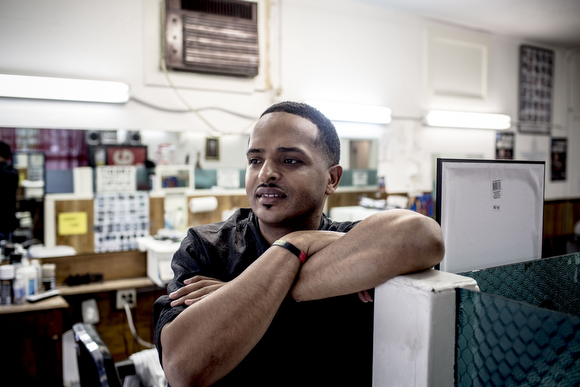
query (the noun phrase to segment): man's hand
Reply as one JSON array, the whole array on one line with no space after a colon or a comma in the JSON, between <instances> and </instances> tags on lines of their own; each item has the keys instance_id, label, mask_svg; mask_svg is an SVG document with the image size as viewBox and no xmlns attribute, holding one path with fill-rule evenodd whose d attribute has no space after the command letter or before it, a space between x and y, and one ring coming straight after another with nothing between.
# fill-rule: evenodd
<instances>
[{"instance_id":1,"label":"man's hand","mask_svg":"<svg viewBox=\"0 0 580 387\"><path fill-rule=\"evenodd\" d=\"M209 277L201 276L195 276L184 281L185 286L168 295L171 300L172 298L171 306L173 307L184 304L185 306L189 306L197 302L206 297L224 285L226 283Z\"/></svg>"},{"instance_id":2,"label":"man's hand","mask_svg":"<svg viewBox=\"0 0 580 387\"><path fill-rule=\"evenodd\" d=\"M369 302L373 302L373 299L369 292L366 290L362 291L360 291L357 293L360 300L365 303Z\"/></svg>"}]
</instances>

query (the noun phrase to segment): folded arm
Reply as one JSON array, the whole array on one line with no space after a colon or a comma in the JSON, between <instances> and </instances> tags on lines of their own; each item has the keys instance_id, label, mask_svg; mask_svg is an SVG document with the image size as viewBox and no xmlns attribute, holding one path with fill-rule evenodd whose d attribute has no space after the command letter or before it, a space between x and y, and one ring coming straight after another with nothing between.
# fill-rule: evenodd
<instances>
[{"instance_id":1,"label":"folded arm","mask_svg":"<svg viewBox=\"0 0 580 387\"><path fill-rule=\"evenodd\" d=\"M433 267L443 259L444 251L441 230L439 226L434 220L414 212L405 210L389 210L374 215L364 220L345 235L338 234L334 241L309 258L301 269L296 283L291 292L294 299L304 301L360 292L374 287L396 276ZM298 245L306 245L319 237L314 233L305 231L290 234L283 238Z\"/></svg>"},{"instance_id":2,"label":"folded arm","mask_svg":"<svg viewBox=\"0 0 580 387\"><path fill-rule=\"evenodd\" d=\"M325 231L303 231L287 234L283 239L297 246L311 258L300 269L300 262L293 254L282 248L270 248L237 278L227 283L199 276L187 281L185 286L171 295L174 305L183 304L190 306L162 329L163 365L168 381L172 386L189 385L211 385L232 370L244 358L263 336L288 292L297 300L313 300L360 292L374 287L395 276L432 267L443 259L444 250L440 227L431 219L413 212L392 210L368 217L347 234Z\"/></svg>"},{"instance_id":3,"label":"folded arm","mask_svg":"<svg viewBox=\"0 0 580 387\"><path fill-rule=\"evenodd\" d=\"M173 320L161 329L161 343L163 350L163 366L168 382L173 386L198 386L211 385L235 368L258 342L267 330L279 307L294 283L301 264L300 260L286 249L275 247L271 247L241 274L233 280L226 283L212 278L197 276L184 281L185 286L171 294L172 306L184 304L188 307ZM329 233L324 237L320 237L301 247L308 255L312 255L336 239L334 233Z\"/></svg>"}]
</instances>

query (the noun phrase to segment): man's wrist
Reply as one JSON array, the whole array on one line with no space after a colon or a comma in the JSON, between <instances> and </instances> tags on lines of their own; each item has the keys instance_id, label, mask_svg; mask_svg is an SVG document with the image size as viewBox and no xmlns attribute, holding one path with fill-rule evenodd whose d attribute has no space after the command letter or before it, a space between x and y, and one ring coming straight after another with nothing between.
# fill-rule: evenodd
<instances>
[{"instance_id":1,"label":"man's wrist","mask_svg":"<svg viewBox=\"0 0 580 387\"><path fill-rule=\"evenodd\" d=\"M275 241L272 245L273 246L281 247L289 251L298 257L302 264L305 263L308 258L308 256L298 248L291 243L287 241L280 239Z\"/></svg>"}]
</instances>

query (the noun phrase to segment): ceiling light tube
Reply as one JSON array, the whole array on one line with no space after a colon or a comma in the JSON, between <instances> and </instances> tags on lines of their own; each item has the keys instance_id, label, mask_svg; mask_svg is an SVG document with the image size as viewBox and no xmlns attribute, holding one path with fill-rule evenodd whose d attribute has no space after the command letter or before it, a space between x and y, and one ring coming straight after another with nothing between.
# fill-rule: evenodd
<instances>
[{"instance_id":1,"label":"ceiling light tube","mask_svg":"<svg viewBox=\"0 0 580 387\"><path fill-rule=\"evenodd\" d=\"M130 90L129 85L120 82L56 78L0 74L0 97L39 99L93 102L114 103L126 103L130 97Z\"/></svg>"},{"instance_id":2,"label":"ceiling light tube","mask_svg":"<svg viewBox=\"0 0 580 387\"><path fill-rule=\"evenodd\" d=\"M328 118L332 121L344 121L364 123L387 124L391 122L391 109L381 106L352 104L346 103L338 103L322 101L306 101L306 104L314 107L323 113Z\"/></svg>"},{"instance_id":3,"label":"ceiling light tube","mask_svg":"<svg viewBox=\"0 0 580 387\"><path fill-rule=\"evenodd\" d=\"M484 129L504 130L511 128L511 120L510 116L501 114L475 113L467 112L445 111L430 111L425 118L425 124L429 126Z\"/></svg>"}]
</instances>

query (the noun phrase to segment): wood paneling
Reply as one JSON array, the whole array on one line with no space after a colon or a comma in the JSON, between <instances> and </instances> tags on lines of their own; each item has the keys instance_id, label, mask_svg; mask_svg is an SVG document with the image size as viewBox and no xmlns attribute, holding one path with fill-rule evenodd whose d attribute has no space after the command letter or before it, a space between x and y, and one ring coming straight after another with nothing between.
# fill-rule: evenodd
<instances>
[{"instance_id":1,"label":"wood paneling","mask_svg":"<svg viewBox=\"0 0 580 387\"><path fill-rule=\"evenodd\" d=\"M92 230L94 222L94 211L93 200L68 200L64 201L55 201L55 215L56 245L65 245L73 247L78 253L90 252L94 252L94 234ZM58 218L60 213L66 213L69 212L85 212L87 215L87 233L80 235L60 235Z\"/></svg>"},{"instance_id":2,"label":"wood paneling","mask_svg":"<svg viewBox=\"0 0 580 387\"><path fill-rule=\"evenodd\" d=\"M580 219L580 199L575 199L573 200L567 200L546 202L544 205L544 228L543 232L544 238L565 235L569 235L574 233L574 226Z\"/></svg>"},{"instance_id":3,"label":"wood paneling","mask_svg":"<svg viewBox=\"0 0 580 387\"><path fill-rule=\"evenodd\" d=\"M124 252L96 253L78 254L74 256L43 258L42 263L56 263L56 278L57 284L63 284L69 275L84 275L88 273L102 273L105 281L120 279L146 277L146 267L147 263L146 252L136 251L128 251Z\"/></svg>"},{"instance_id":4,"label":"wood paneling","mask_svg":"<svg viewBox=\"0 0 580 387\"><path fill-rule=\"evenodd\" d=\"M165 225L164 214L164 197L149 197L149 205L150 227L150 235L155 235L159 229L163 229Z\"/></svg>"}]
</instances>

